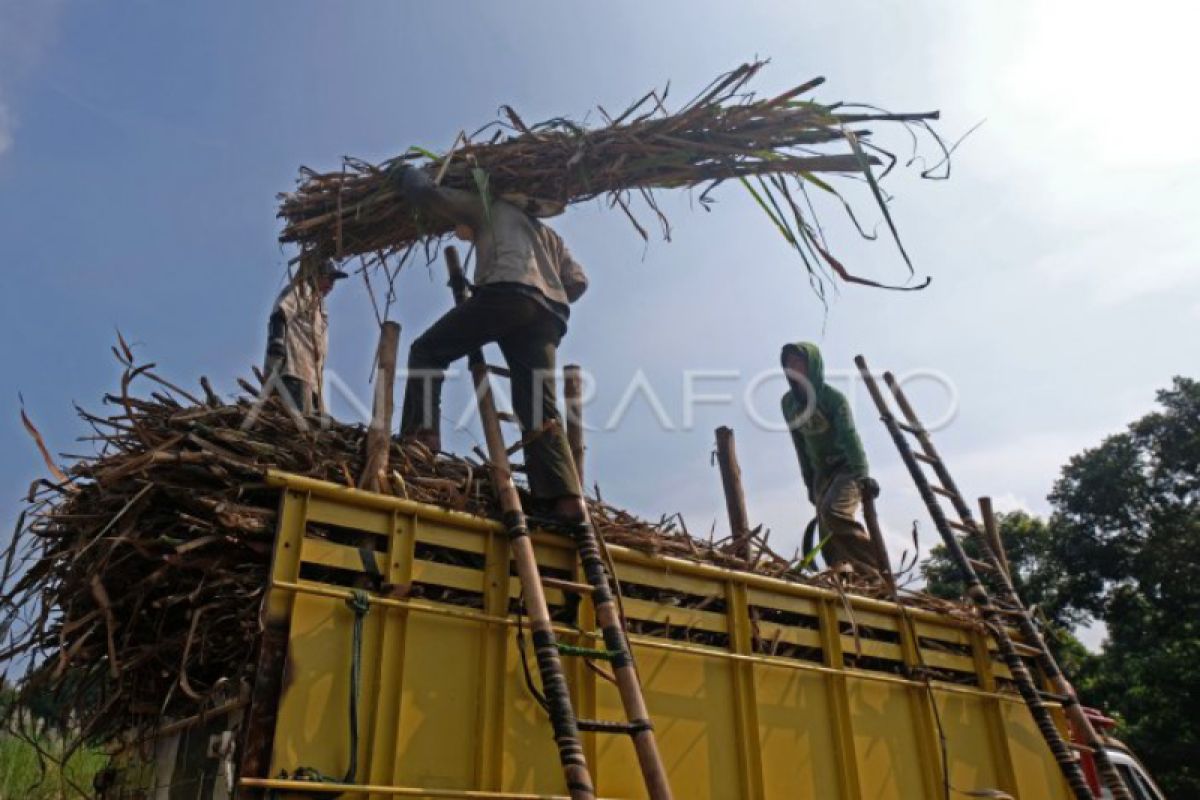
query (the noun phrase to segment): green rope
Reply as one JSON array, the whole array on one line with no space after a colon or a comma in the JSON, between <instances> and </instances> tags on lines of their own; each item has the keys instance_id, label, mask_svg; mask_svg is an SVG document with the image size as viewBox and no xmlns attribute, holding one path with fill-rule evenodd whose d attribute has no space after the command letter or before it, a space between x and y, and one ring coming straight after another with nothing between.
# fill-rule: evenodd
<instances>
[{"instance_id":1,"label":"green rope","mask_svg":"<svg viewBox=\"0 0 1200 800\"><path fill-rule=\"evenodd\" d=\"M576 656L611 661L620 654L618 652L602 649L596 649L577 646L559 642L557 648L560 654L568 656Z\"/></svg>"},{"instance_id":2,"label":"green rope","mask_svg":"<svg viewBox=\"0 0 1200 800\"><path fill-rule=\"evenodd\" d=\"M352 647L349 710L350 755L348 771L344 783L351 784L355 782L358 769L359 717L359 698L361 686L363 631L365 618L370 608L370 599L366 591L355 589L347 600L347 605L355 615Z\"/></svg>"},{"instance_id":3,"label":"green rope","mask_svg":"<svg viewBox=\"0 0 1200 800\"><path fill-rule=\"evenodd\" d=\"M359 712L358 705L361 686L363 632L365 618L370 609L370 598L366 591L356 589L351 591L351 596L346 599L346 604L355 616L352 635L351 665L349 703L349 766L345 777L341 780L324 774L312 767L299 767L289 775L284 769L278 777L285 780L304 781L316 783L335 783L352 784L356 782L358 768L359 730ZM274 789L266 794L272 800L278 796Z\"/></svg>"}]
</instances>

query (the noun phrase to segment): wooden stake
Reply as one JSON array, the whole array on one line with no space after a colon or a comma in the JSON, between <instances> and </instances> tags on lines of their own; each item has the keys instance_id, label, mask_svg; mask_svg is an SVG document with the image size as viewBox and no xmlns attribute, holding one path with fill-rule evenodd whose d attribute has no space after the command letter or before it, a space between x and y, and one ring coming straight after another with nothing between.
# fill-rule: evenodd
<instances>
[{"instance_id":1,"label":"wooden stake","mask_svg":"<svg viewBox=\"0 0 1200 800\"><path fill-rule=\"evenodd\" d=\"M376 366L372 421L367 433L364 464L358 483L358 488L384 492L388 485L387 477L394 407L394 389L401 325L390 321L382 324L376 358Z\"/></svg>"},{"instance_id":2,"label":"wooden stake","mask_svg":"<svg viewBox=\"0 0 1200 800\"><path fill-rule=\"evenodd\" d=\"M735 555L748 562L750 555L750 528L740 468L737 459L733 429L723 426L716 429L717 458L724 491Z\"/></svg>"},{"instance_id":3,"label":"wooden stake","mask_svg":"<svg viewBox=\"0 0 1200 800\"><path fill-rule=\"evenodd\" d=\"M897 588L895 580L890 564L890 560L879 523L876 505L876 497L865 489L861 494L864 520L874 548L878 562L878 566L894 599Z\"/></svg>"},{"instance_id":4,"label":"wooden stake","mask_svg":"<svg viewBox=\"0 0 1200 800\"><path fill-rule=\"evenodd\" d=\"M564 386L566 421L566 434L581 487L586 487L584 467L585 452L583 423L582 368L574 363L564 367Z\"/></svg>"},{"instance_id":5,"label":"wooden stake","mask_svg":"<svg viewBox=\"0 0 1200 800\"><path fill-rule=\"evenodd\" d=\"M982 497L978 500L985 532L993 551L999 560L1006 576L1011 580L1012 575L1006 551L1000 533L991 498L987 497Z\"/></svg>"}]
</instances>

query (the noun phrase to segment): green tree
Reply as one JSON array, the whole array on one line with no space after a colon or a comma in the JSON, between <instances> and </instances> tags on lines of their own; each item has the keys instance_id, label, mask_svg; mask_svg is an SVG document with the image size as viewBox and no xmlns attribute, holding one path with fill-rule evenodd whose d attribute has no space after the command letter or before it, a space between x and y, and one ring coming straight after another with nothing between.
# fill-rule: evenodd
<instances>
[{"instance_id":1,"label":"green tree","mask_svg":"<svg viewBox=\"0 0 1200 800\"><path fill-rule=\"evenodd\" d=\"M1067 603L1061 592L1061 578L1058 565L1053 559L1052 546L1056 533L1045 520L1021 511L997 514L997 521L1014 584L1019 594L1039 619L1043 621L1046 638L1060 664L1073 676L1087 673L1089 654L1071 631L1073 626L1087 620L1087 616ZM922 567L927 592L948 599L964 599L964 584L944 545L936 545ZM964 550L970 558L984 560L979 542L973 538L962 540ZM996 582L987 571L980 571L980 576L994 597L998 597Z\"/></svg>"},{"instance_id":2,"label":"green tree","mask_svg":"<svg viewBox=\"0 0 1200 800\"><path fill-rule=\"evenodd\" d=\"M1127 430L1070 459L1049 497L1054 513L1046 522L1021 514L1002 515L1001 528L1018 586L1027 603L1038 605L1054 625L1075 626L1100 619L1109 632L1101 653L1088 657L1070 638L1060 638L1057 647L1087 701L1102 706L1122 720L1120 735L1139 753L1171 797L1199 797L1200 711L1200 382L1177 377L1170 388L1158 393L1159 409L1134 422ZM931 590L944 596L961 596L961 586L943 548L937 548L923 567Z\"/></svg>"},{"instance_id":3,"label":"green tree","mask_svg":"<svg viewBox=\"0 0 1200 800\"><path fill-rule=\"evenodd\" d=\"M998 523L1015 586L1023 597L1036 597L1046 615L1057 622L1074 621L1062 618L1068 613L1058 596L1053 565L1047 561L1053 534L1045 521L1024 512L998 513ZM948 598L961 598L964 594L964 586L956 566L952 561L944 545L937 545L922 567L928 591L936 596ZM975 538L962 540L964 550L971 559L983 560L982 548ZM980 571L980 575L991 591L995 589L995 583L987 571Z\"/></svg>"}]
</instances>

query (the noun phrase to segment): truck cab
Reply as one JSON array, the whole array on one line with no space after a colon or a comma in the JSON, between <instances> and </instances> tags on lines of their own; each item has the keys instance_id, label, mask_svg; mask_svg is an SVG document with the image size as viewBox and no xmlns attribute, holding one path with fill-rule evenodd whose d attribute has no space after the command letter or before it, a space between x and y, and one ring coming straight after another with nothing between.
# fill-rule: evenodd
<instances>
[{"instance_id":1,"label":"truck cab","mask_svg":"<svg viewBox=\"0 0 1200 800\"><path fill-rule=\"evenodd\" d=\"M1110 735L1116 724L1115 720L1092 708L1084 708L1085 713L1095 730L1103 738L1105 752L1123 778L1135 800L1165 800L1165 795L1156 785L1146 769L1126 745ZM1093 756L1090 752L1082 750L1081 761L1085 775L1093 791L1104 800L1111 800L1112 794L1108 789L1102 787ZM1072 730L1073 738L1078 739L1077 732Z\"/></svg>"},{"instance_id":2,"label":"truck cab","mask_svg":"<svg viewBox=\"0 0 1200 800\"><path fill-rule=\"evenodd\" d=\"M1152 779L1142 764L1122 745L1118 747L1107 747L1106 751L1110 759L1115 765L1136 800L1165 800L1165 796ZM1101 797L1105 800L1111 800L1113 794L1105 788L1101 793Z\"/></svg>"}]
</instances>

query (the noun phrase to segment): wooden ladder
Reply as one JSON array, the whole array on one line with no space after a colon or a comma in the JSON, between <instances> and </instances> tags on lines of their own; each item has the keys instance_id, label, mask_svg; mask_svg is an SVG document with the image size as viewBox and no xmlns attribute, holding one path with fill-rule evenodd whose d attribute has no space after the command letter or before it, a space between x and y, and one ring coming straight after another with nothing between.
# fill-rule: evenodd
<instances>
[{"instance_id":1,"label":"wooden ladder","mask_svg":"<svg viewBox=\"0 0 1200 800\"><path fill-rule=\"evenodd\" d=\"M515 483L500 423L512 419L497 412L488 374L507 376L509 371L486 364L481 350L467 355L479 407L493 485L498 495L526 609L545 701L571 800L594 800L596 793L579 736L580 732L630 735L650 800L671 800L672 795L661 760L628 640L614 597L595 531L588 519L570 528L588 585L542 578L529 535L529 527ZM560 656L609 660L626 716L625 723L576 718ZM544 593L545 586L591 596L597 622L603 638L604 649L570 647L557 643ZM445 253L450 285L457 305L467 300L468 288L456 248L449 246Z\"/></svg>"},{"instance_id":2,"label":"wooden ladder","mask_svg":"<svg viewBox=\"0 0 1200 800\"><path fill-rule=\"evenodd\" d=\"M996 639L1001 654L1022 697L1077 800L1095 800L1072 746L1063 739L1049 712L1048 703L1059 703L1091 751L1102 779L1115 800L1134 800L1132 795L1107 754L1103 744L1080 705L1073 687L1066 679L1019 596L997 550L974 519L970 509L899 384L889 371L882 376L905 421L898 421L861 355L854 360L886 427L905 464L940 535L967 586L967 594L980 609ZM1055 692L1039 691L1021 656L1023 652L1034 657ZM986 560L969 559L955 533L962 533L974 538ZM1002 602L994 602L978 575L982 571L992 574ZM1014 623L1027 644L1014 643L1008 633L1008 625ZM948 518L939 498L948 499L957 519ZM938 483L931 483L922 465L932 468ZM912 449L907 435L915 439L920 449Z\"/></svg>"}]
</instances>

